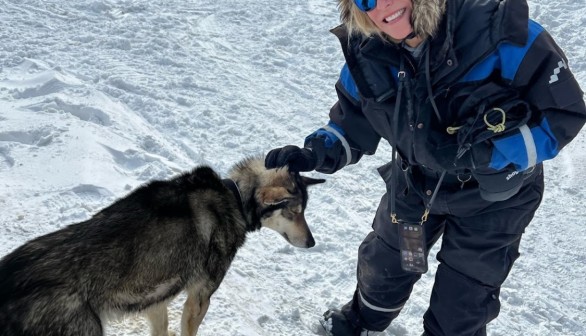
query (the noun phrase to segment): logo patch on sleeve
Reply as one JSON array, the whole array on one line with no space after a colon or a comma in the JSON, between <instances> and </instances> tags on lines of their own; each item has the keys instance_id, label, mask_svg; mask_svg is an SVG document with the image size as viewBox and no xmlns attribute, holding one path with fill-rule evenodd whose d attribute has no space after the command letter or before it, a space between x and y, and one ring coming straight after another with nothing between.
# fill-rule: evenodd
<instances>
[{"instance_id":1,"label":"logo patch on sleeve","mask_svg":"<svg viewBox=\"0 0 586 336\"><path fill-rule=\"evenodd\" d=\"M559 75L562 69L568 69L568 67L564 60L562 60L558 62L558 67L554 69L553 74L550 78L549 84L552 84L558 81L559 79L558 75Z\"/></svg>"}]
</instances>

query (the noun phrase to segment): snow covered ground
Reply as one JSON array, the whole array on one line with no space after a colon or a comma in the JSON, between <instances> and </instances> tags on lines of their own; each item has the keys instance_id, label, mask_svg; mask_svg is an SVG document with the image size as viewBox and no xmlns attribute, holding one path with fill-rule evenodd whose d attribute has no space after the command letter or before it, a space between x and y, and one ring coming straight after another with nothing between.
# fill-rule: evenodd
<instances>
[{"instance_id":1,"label":"snow covered ground","mask_svg":"<svg viewBox=\"0 0 586 336\"><path fill-rule=\"evenodd\" d=\"M201 164L208 164L224 175L231 165L248 155L261 154L276 146L302 143L305 136L326 122L328 109L335 100L334 86L343 60L337 41L327 30L339 23L335 0L309 0L260 1L243 0L207 1L194 0L0 0L0 257L27 240L83 220L141 184L154 179L167 178ZM391 158L388 145L382 145L377 154L328 178L328 183L312 188L307 217L318 245L310 250L295 249L270 230L250 235L217 293L201 328L201 335L310 335L318 331L317 319L326 308L343 304L351 297L355 284L356 248L370 230L371 218L385 187L374 169ZM546 163L547 192L543 204L522 241L522 256L502 289L502 315L490 325L489 336L528 335L586 336L586 228L583 217L586 213L586 137L583 132L557 159ZM582 0L531 0L531 16L545 25L566 52L572 68L582 87L586 90L586 2ZM437 263L431 254L432 269L422 277L401 316L387 330L385 335L406 336L419 335ZM130 316L109 326L107 335L147 335L148 326L141 316ZM174 301L170 311L171 329L178 330L183 296Z\"/></svg>"}]
</instances>

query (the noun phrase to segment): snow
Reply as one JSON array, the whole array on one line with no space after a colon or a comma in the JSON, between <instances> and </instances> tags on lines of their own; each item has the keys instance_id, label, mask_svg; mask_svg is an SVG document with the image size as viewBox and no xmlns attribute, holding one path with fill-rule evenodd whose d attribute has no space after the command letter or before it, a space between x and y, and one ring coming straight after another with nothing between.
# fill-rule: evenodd
<instances>
[{"instance_id":1,"label":"snow","mask_svg":"<svg viewBox=\"0 0 586 336\"><path fill-rule=\"evenodd\" d=\"M2 0L0 8L0 219L0 257L28 240L83 220L147 181L168 178L197 165L208 164L224 175L233 164L250 155L261 154L279 145L302 144L304 137L327 122L327 114L335 99L334 84L344 61L337 40L327 31L339 23L335 0L280 1L78 0ZM310 335L319 331L317 320L328 307L339 307L350 299L354 288L357 247L367 234L384 186L375 169L390 159L389 145L381 145L376 155L326 178L328 183L311 188L307 218L318 244L310 250L295 249L269 229L249 236L212 302L199 334L203 335ZM586 335L586 241L585 210L586 138L583 131L556 159L546 163L547 191L542 205L522 240L521 255L502 290L500 317L489 325L489 335ZM549 30L565 51L579 84L586 89L586 2L582 0L531 0L531 15ZM436 247L430 255L431 270L421 278L403 312L384 334L399 336L419 335L436 268ZM129 316L108 326L107 335L147 335L148 326L142 316ZM183 295L174 300L170 309L170 327L178 332Z\"/></svg>"}]
</instances>

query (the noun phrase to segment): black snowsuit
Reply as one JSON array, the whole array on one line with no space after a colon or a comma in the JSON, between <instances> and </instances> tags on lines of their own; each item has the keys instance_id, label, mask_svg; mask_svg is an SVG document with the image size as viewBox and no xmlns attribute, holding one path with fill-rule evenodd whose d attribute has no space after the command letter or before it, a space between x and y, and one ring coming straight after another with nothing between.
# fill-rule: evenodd
<instances>
[{"instance_id":1,"label":"black snowsuit","mask_svg":"<svg viewBox=\"0 0 586 336\"><path fill-rule=\"evenodd\" d=\"M340 39L346 62L336 87L339 101L331 108L329 124L308 136L304 145L317 153L319 172L332 173L347 165L358 162L363 154L374 154L381 137L393 145L399 153L395 212L401 220L419 221L442 172L447 172L425 226L428 250L443 235L438 268L429 307L424 317L424 327L429 335L440 336L486 335L486 324L495 318L499 311L499 290L516 259L522 234L540 204L543 192L542 161L552 158L577 135L586 120L586 110L582 92L568 67L567 59L548 33L537 23L529 19L526 1L448 0L446 12L441 21L438 34L427 41L419 63L404 48L377 37L349 36L343 25L331 31ZM389 192L383 196L373 223L373 231L360 246L357 275L359 284L353 298L342 310L348 319L368 330L384 330L399 313L420 275L403 271L400 264L397 225L391 223L389 203L391 180L391 163L379 169ZM515 174L521 176L521 189L505 201L488 201L481 197L479 183L473 172L491 175L490 186L505 190ZM503 109L506 129L498 132L486 131L487 126L499 123L501 113L491 114L494 107ZM399 73L405 73L400 105L397 109Z\"/></svg>"}]
</instances>

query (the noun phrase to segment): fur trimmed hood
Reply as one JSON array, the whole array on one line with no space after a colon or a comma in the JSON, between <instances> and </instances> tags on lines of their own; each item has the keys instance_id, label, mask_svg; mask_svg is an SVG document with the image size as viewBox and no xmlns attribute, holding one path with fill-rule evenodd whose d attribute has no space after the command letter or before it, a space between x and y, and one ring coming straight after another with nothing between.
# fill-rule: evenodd
<instances>
[{"instance_id":1,"label":"fur trimmed hood","mask_svg":"<svg viewBox=\"0 0 586 336\"><path fill-rule=\"evenodd\" d=\"M435 35L446 9L446 0L412 0L413 6L413 10L411 18L415 34L424 39ZM354 0L338 0L338 5L340 12L340 19L347 27L350 33L360 32L366 35L371 35L379 31L370 20L367 15L359 10L354 3Z\"/></svg>"}]
</instances>

